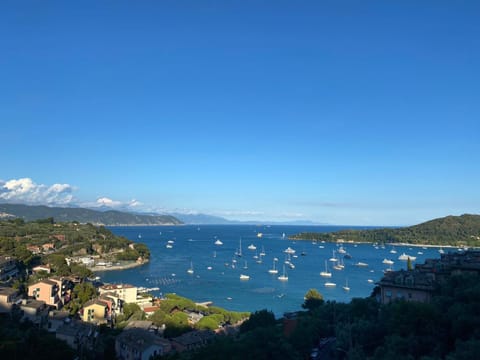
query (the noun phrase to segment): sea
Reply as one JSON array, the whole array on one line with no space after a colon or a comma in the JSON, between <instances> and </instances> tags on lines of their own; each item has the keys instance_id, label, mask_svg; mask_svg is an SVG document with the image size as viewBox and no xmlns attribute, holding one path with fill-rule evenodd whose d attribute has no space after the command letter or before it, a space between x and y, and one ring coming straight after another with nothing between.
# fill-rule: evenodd
<instances>
[{"instance_id":1,"label":"sea","mask_svg":"<svg viewBox=\"0 0 480 360\"><path fill-rule=\"evenodd\" d=\"M302 240L289 240L288 236L302 232L331 232L348 228L343 226L221 225L184 225L180 226L148 226L108 227L113 233L147 245L151 252L150 262L139 267L125 270L97 272L101 282L109 283L126 283L151 289L152 294L159 297L169 293L175 293L198 302L209 302L229 310L254 312L265 308L279 317L285 313L300 310L306 293L311 288L317 289L327 301L348 302L355 297L368 297L386 270L406 269L407 263L397 258L404 253L417 259L412 263L423 263L426 258L440 258L440 248L428 247L396 246L377 244L327 243ZM325 269L333 274L329 279L319 275ZM342 261L345 268L337 271L332 267ZM339 251L341 247L352 257L348 259ZM277 277L284 274L288 277L288 281L280 281ZM279 273L271 274L268 270L273 268L274 264ZM394 261L391 265L383 263L384 259ZM247 275L249 280L241 280L240 275ZM289 248L296 252L289 254L284 251ZM216 245L217 239L222 245ZM345 286L351 288L347 292ZM339 259L334 263L333 258Z\"/></svg>"}]
</instances>

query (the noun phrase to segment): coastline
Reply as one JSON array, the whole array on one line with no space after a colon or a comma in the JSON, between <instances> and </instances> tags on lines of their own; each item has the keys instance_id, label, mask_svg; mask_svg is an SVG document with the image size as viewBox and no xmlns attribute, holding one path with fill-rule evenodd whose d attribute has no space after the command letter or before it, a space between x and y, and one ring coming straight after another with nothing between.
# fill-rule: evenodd
<instances>
[{"instance_id":1,"label":"coastline","mask_svg":"<svg viewBox=\"0 0 480 360\"><path fill-rule=\"evenodd\" d=\"M145 260L140 262L136 261L127 262L119 265L105 266L96 266L87 268L93 272L113 271L130 269L141 266L148 263L149 261L150 260Z\"/></svg>"}]
</instances>

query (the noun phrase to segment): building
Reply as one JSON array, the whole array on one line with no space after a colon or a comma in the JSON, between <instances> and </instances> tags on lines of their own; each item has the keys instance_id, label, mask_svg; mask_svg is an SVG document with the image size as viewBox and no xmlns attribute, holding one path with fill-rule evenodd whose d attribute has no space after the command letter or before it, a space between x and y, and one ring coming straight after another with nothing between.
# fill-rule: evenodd
<instances>
[{"instance_id":1,"label":"building","mask_svg":"<svg viewBox=\"0 0 480 360\"><path fill-rule=\"evenodd\" d=\"M83 323L79 321L66 321L63 325L58 328L56 332L56 338L64 341L73 349L80 353L87 351L93 351L97 335L96 329L94 325L90 324Z\"/></svg>"},{"instance_id":2,"label":"building","mask_svg":"<svg viewBox=\"0 0 480 360\"><path fill-rule=\"evenodd\" d=\"M121 360L148 360L153 356L164 355L171 351L172 347L169 341L160 337L155 335L150 331L138 328L124 330L121 334L116 337L115 346L116 357Z\"/></svg>"},{"instance_id":3,"label":"building","mask_svg":"<svg viewBox=\"0 0 480 360\"><path fill-rule=\"evenodd\" d=\"M109 304L105 301L98 299L94 299L84 304L83 309L82 320L86 322L95 323L99 324L102 323L106 323L111 312L111 308L109 308Z\"/></svg>"},{"instance_id":4,"label":"building","mask_svg":"<svg viewBox=\"0 0 480 360\"><path fill-rule=\"evenodd\" d=\"M7 313L11 311L13 304L15 304L17 300L18 296L18 290L14 289L10 287L0 287L0 313Z\"/></svg>"},{"instance_id":5,"label":"building","mask_svg":"<svg viewBox=\"0 0 480 360\"><path fill-rule=\"evenodd\" d=\"M216 334L212 331L207 330L203 331L194 331L188 332L180 336L171 339L172 346L176 351L181 352L194 350L202 347L210 343L214 338Z\"/></svg>"},{"instance_id":6,"label":"building","mask_svg":"<svg viewBox=\"0 0 480 360\"><path fill-rule=\"evenodd\" d=\"M32 268L33 273L37 274L38 273L42 271L46 272L47 273L51 273L51 269L49 265L39 265L37 266Z\"/></svg>"},{"instance_id":7,"label":"building","mask_svg":"<svg viewBox=\"0 0 480 360\"><path fill-rule=\"evenodd\" d=\"M22 310L23 314L22 321L28 320L35 324L39 327L43 327L47 322L48 310L46 305L44 301L42 301L31 299L23 299L20 305L20 309Z\"/></svg>"},{"instance_id":8,"label":"building","mask_svg":"<svg viewBox=\"0 0 480 360\"><path fill-rule=\"evenodd\" d=\"M422 264L417 264L414 270L408 271L403 270L387 272L378 284L380 288L380 300L384 305L398 299L409 301L429 302L437 285L445 282L453 275L468 273L469 274L480 274L480 250L469 250L465 251L453 252L441 255L440 259L428 259Z\"/></svg>"},{"instance_id":9,"label":"building","mask_svg":"<svg viewBox=\"0 0 480 360\"><path fill-rule=\"evenodd\" d=\"M125 303L136 303L137 299L138 292L138 288L132 285L126 284L107 284L99 287L99 291L100 295L111 292L115 294L118 298L120 300Z\"/></svg>"},{"instance_id":10,"label":"building","mask_svg":"<svg viewBox=\"0 0 480 360\"><path fill-rule=\"evenodd\" d=\"M28 296L33 298L37 300L44 301L48 305L56 308L57 309L61 308L63 305L61 294L62 294L62 284L61 280L51 279L45 279L33 284L28 287Z\"/></svg>"},{"instance_id":11,"label":"building","mask_svg":"<svg viewBox=\"0 0 480 360\"><path fill-rule=\"evenodd\" d=\"M18 270L16 261L13 257L7 256L0 256L0 281L6 281L12 278L16 277L17 273L18 275Z\"/></svg>"},{"instance_id":12,"label":"building","mask_svg":"<svg viewBox=\"0 0 480 360\"><path fill-rule=\"evenodd\" d=\"M401 300L421 302L429 302L435 289L435 275L432 273L426 273L413 270L409 271L402 270L400 271L395 271L387 272L378 284L380 287L380 299L382 304L387 304L397 300Z\"/></svg>"}]
</instances>

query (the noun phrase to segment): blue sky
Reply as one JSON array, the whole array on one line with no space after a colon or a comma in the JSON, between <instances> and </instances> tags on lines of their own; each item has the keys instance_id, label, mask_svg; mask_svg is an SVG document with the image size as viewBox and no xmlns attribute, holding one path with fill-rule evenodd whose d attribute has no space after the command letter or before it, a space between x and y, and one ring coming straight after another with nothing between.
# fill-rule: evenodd
<instances>
[{"instance_id":1,"label":"blue sky","mask_svg":"<svg viewBox=\"0 0 480 360\"><path fill-rule=\"evenodd\" d=\"M0 175L0 201L95 206L101 204L141 210L201 212L239 220L286 221L306 219L321 223L368 225L410 225L441 216L480 212L480 135L480 3L473 1L112 1L7 1L0 3L0 140L2 145Z\"/></svg>"}]
</instances>

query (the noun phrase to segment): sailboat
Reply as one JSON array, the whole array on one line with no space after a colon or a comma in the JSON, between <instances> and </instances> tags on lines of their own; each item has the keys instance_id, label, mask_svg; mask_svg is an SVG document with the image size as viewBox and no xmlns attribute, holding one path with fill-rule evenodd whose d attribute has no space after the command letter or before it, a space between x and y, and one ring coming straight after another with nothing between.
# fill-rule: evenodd
<instances>
[{"instance_id":1,"label":"sailboat","mask_svg":"<svg viewBox=\"0 0 480 360\"><path fill-rule=\"evenodd\" d=\"M236 254L238 257L242 257L242 244L241 239L240 237L239 244L239 248L236 253Z\"/></svg>"},{"instance_id":2,"label":"sailboat","mask_svg":"<svg viewBox=\"0 0 480 360\"><path fill-rule=\"evenodd\" d=\"M345 285L342 287L344 291L350 291L350 287L348 285L348 279L346 279Z\"/></svg>"},{"instance_id":3,"label":"sailboat","mask_svg":"<svg viewBox=\"0 0 480 360\"><path fill-rule=\"evenodd\" d=\"M335 250L333 250L333 254L332 258L329 259L329 261L333 262L337 262L338 260L335 256Z\"/></svg>"},{"instance_id":4,"label":"sailboat","mask_svg":"<svg viewBox=\"0 0 480 360\"><path fill-rule=\"evenodd\" d=\"M250 276L249 275L241 274L240 276L240 280L249 280L250 278Z\"/></svg>"},{"instance_id":5,"label":"sailboat","mask_svg":"<svg viewBox=\"0 0 480 360\"><path fill-rule=\"evenodd\" d=\"M262 244L262 250L259 255L262 256L266 256L265 249L264 251L264 247Z\"/></svg>"},{"instance_id":6,"label":"sailboat","mask_svg":"<svg viewBox=\"0 0 480 360\"><path fill-rule=\"evenodd\" d=\"M194 273L192 260L190 263L190 267L187 271L187 273L192 274Z\"/></svg>"},{"instance_id":7,"label":"sailboat","mask_svg":"<svg viewBox=\"0 0 480 360\"><path fill-rule=\"evenodd\" d=\"M288 281L288 276L286 275L285 264L283 267L283 275L278 276L278 280L283 281Z\"/></svg>"},{"instance_id":8,"label":"sailboat","mask_svg":"<svg viewBox=\"0 0 480 360\"><path fill-rule=\"evenodd\" d=\"M325 277L331 277L332 275L332 273L330 272L328 272L327 261L325 261L325 271L320 272L320 276Z\"/></svg>"},{"instance_id":9,"label":"sailboat","mask_svg":"<svg viewBox=\"0 0 480 360\"><path fill-rule=\"evenodd\" d=\"M247 261L245 259L245 263L243 268L246 269L248 269Z\"/></svg>"},{"instance_id":10,"label":"sailboat","mask_svg":"<svg viewBox=\"0 0 480 360\"><path fill-rule=\"evenodd\" d=\"M278 272L278 271L275 267L275 262L276 262L274 258L273 262L273 266L272 269L270 269L267 271L271 274L277 274Z\"/></svg>"}]
</instances>

